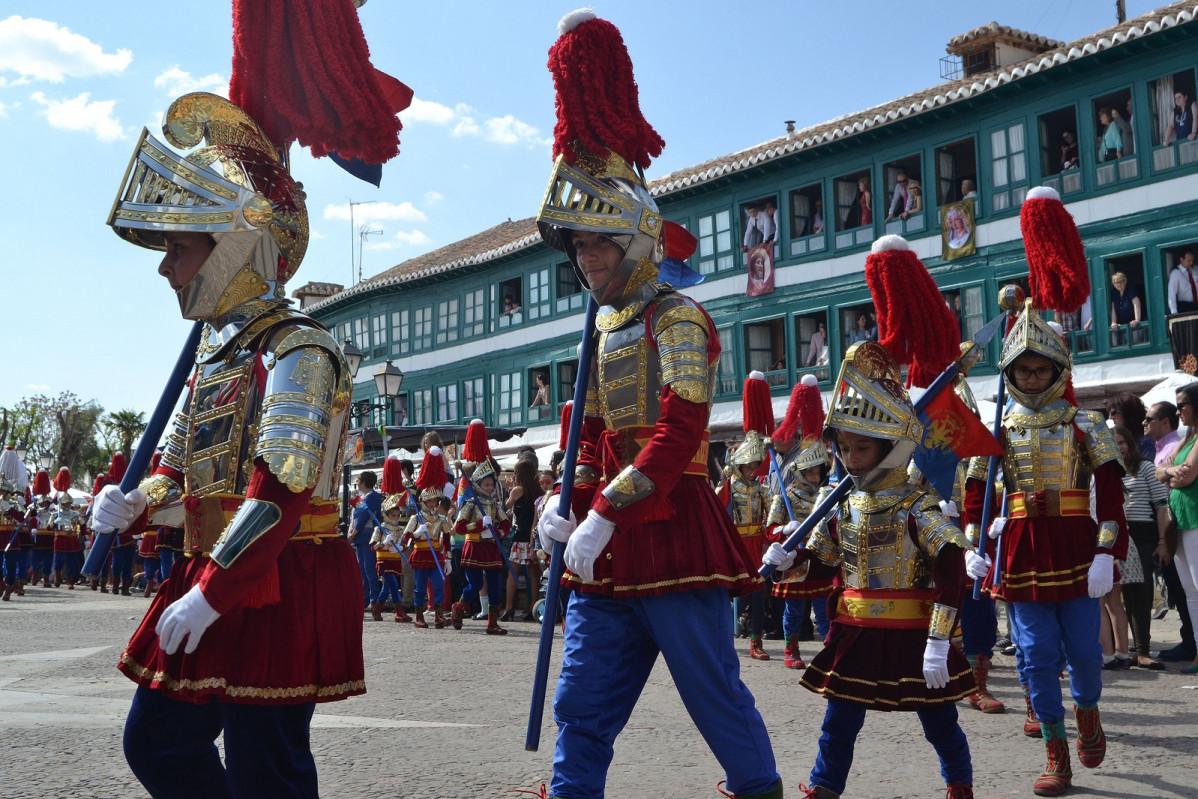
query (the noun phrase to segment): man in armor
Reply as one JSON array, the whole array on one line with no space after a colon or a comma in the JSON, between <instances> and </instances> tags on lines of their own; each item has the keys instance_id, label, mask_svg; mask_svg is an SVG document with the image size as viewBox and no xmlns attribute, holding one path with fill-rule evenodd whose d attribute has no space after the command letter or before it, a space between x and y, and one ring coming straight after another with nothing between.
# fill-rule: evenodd
<instances>
[{"instance_id":1,"label":"man in armor","mask_svg":"<svg viewBox=\"0 0 1198 799\"><path fill-rule=\"evenodd\" d=\"M51 485L47 470L38 470L34 478L32 490L35 500L27 518L35 537L32 556L33 583L42 582L44 587L49 587L51 575L53 571L53 548L54 534L52 522L53 509L50 498Z\"/></svg>"},{"instance_id":2,"label":"man in armor","mask_svg":"<svg viewBox=\"0 0 1198 799\"><path fill-rule=\"evenodd\" d=\"M724 770L728 790L738 797L781 797L782 790L768 734L749 690L740 679L728 598L762 587L735 529L707 481L708 420L720 347L714 324L700 305L659 281L659 266L669 245L661 239L665 223L635 167L645 168L663 143L640 114L630 61L617 28L585 10L571 13L558 24L562 35L549 54L558 92L557 161L537 222L546 244L565 253L585 289L599 307L595 363L589 378L583 423L572 512L561 517L554 497L546 501L539 528L543 538L566 542L564 583L573 588L566 613L563 661L553 708L558 730L551 792L562 797L602 797L615 739L626 723L660 652L691 716ZM608 85L570 85L581 74ZM622 135L611 136L605 123L617 123Z\"/></svg>"},{"instance_id":3,"label":"man in armor","mask_svg":"<svg viewBox=\"0 0 1198 799\"><path fill-rule=\"evenodd\" d=\"M727 478L718 495L724 503L741 539L742 544L751 560L758 562L767 545L766 534L766 521L769 508L769 493L767 487L756 479L756 475L768 455L766 442L758 432L750 430L732 455L726 472ZM758 660L769 660L770 656L763 650L762 637L764 631L766 594L764 587L749 593L740 600L748 606L750 641L749 656Z\"/></svg>"},{"instance_id":4,"label":"man in armor","mask_svg":"<svg viewBox=\"0 0 1198 799\"><path fill-rule=\"evenodd\" d=\"M1100 598L1112 589L1115 559L1126 558L1129 538L1123 511L1122 462L1113 437L1100 414L1081 410L1069 399L1072 359L1067 343L1043 320L1029 298L1003 343L999 364L1012 400L1002 419L1003 481L1009 504L1008 518L996 517L988 532L988 555L969 554L967 563L971 577L985 577L993 597L1007 601L1033 708L1047 749L1047 767L1033 787L1037 795L1058 796L1070 786L1072 776L1059 678L1059 661L1062 647L1068 664L1078 730L1077 750L1081 764L1092 769L1103 761L1106 745L1097 707L1101 693ZM966 488L970 519L979 519L987 487L983 473L973 472ZM1091 515L1091 478L1095 487L1097 522ZM1001 573L990 560L1001 549Z\"/></svg>"},{"instance_id":5,"label":"man in armor","mask_svg":"<svg viewBox=\"0 0 1198 799\"><path fill-rule=\"evenodd\" d=\"M124 496L117 486L106 486L96 499L92 524L100 532L135 530L147 523L170 526L180 511L185 532L184 551L122 655L118 668L139 685L125 726L125 754L135 774L152 796L317 796L317 775L309 744L309 726L316 704L363 693L362 590L353 551L338 533L338 488L350 390L348 369L336 339L317 322L289 307L283 287L301 262L309 234L303 193L276 147L247 113L216 95L193 92L172 103L162 129L171 145L193 151L182 157L143 131L108 221L118 235L139 246L165 252L158 270L175 290L183 317L205 323L190 385L158 466L139 488ZM225 754L223 765L214 741L223 731Z\"/></svg>"},{"instance_id":6,"label":"man in armor","mask_svg":"<svg viewBox=\"0 0 1198 799\"><path fill-rule=\"evenodd\" d=\"M82 564L82 543L80 539L83 520L70 495L65 489L60 488L57 506L51 517L51 525L54 530L54 555L53 559L54 583L56 588L65 581L69 590L74 589ZM69 488L70 475L64 466L60 471L59 478L66 474L66 484ZM60 484L61 480L55 479Z\"/></svg>"},{"instance_id":7,"label":"man in armor","mask_svg":"<svg viewBox=\"0 0 1198 799\"><path fill-rule=\"evenodd\" d=\"M444 581L437 562L448 563L449 536L452 526L447 519L441 516L438 507L445 494L435 488L426 488L420 494L420 500L425 509L420 517L412 513L404 528L400 547L410 548L410 560L414 576L415 628L428 628L424 616L429 590L431 585L435 629L441 629L446 625L443 613L444 597Z\"/></svg>"},{"instance_id":8,"label":"man in armor","mask_svg":"<svg viewBox=\"0 0 1198 799\"><path fill-rule=\"evenodd\" d=\"M23 494L6 477L0 477L0 557L2 555L3 577L0 581L0 600L9 601L13 592L23 597L25 576L22 553L26 540L31 541L25 527L25 503Z\"/></svg>"},{"instance_id":9,"label":"man in armor","mask_svg":"<svg viewBox=\"0 0 1198 799\"><path fill-rule=\"evenodd\" d=\"M917 712L926 737L938 753L949 799L972 799L972 768L967 740L957 721L956 703L974 689L971 668L950 640L965 582L963 551L969 547L959 529L940 513L939 498L912 483L906 468L924 432L901 382L897 364L881 345L866 341L849 349L838 376L825 431L854 482L854 491L813 531L804 548L788 554L779 543L772 543L763 560L786 573L796 563L817 579L838 575L842 586L829 601L829 611L836 607L826 644L804 671L801 685L829 699L807 799L834 799L844 791L855 743L868 710Z\"/></svg>"}]
</instances>

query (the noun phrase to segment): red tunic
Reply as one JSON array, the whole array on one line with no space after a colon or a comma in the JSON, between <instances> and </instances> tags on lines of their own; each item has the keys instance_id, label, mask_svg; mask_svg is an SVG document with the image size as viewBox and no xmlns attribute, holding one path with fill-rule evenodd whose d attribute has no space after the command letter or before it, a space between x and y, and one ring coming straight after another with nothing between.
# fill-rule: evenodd
<instances>
[{"instance_id":1,"label":"red tunic","mask_svg":"<svg viewBox=\"0 0 1198 799\"><path fill-rule=\"evenodd\" d=\"M1108 551L1097 547L1098 525L1091 516L1008 518L1002 533L1002 567L1001 586L993 586L995 571L993 566L983 585L994 597L1010 602L1060 602L1087 595L1088 571L1095 554L1106 553L1121 561L1127 557L1129 537L1123 510L1122 468L1117 461L1110 461L1099 466L1094 472L1098 520L1116 521L1120 529L1114 547ZM966 492L966 511L968 518L980 524L985 493L984 480L968 480ZM988 554L994 559L997 542L982 531Z\"/></svg>"},{"instance_id":2,"label":"red tunic","mask_svg":"<svg viewBox=\"0 0 1198 799\"><path fill-rule=\"evenodd\" d=\"M482 538L484 528L481 519L483 512L473 505L473 500L464 502L454 526L454 533L465 537L460 563L463 568L494 570L506 568L503 558L495 538ZM496 533L502 537L506 537L510 530L511 524L510 519L501 518L500 509L496 506L492 515Z\"/></svg>"},{"instance_id":3,"label":"red tunic","mask_svg":"<svg viewBox=\"0 0 1198 799\"><path fill-rule=\"evenodd\" d=\"M836 614L839 587L828 600L829 633L822 650L811 660L800 681L803 686L826 697L853 701L881 711L912 711L928 705L956 702L976 690L972 669L960 650L950 645L948 653L949 684L942 689L928 689L923 674L923 655L927 640L927 629L888 629L854 626L837 619ZM963 551L954 544L945 544L932 563L933 601L956 608L960 608L965 582ZM839 571L811 558L810 577L827 580ZM828 521L828 534L836 540L835 518ZM800 550L798 562L811 557L808 550ZM915 524L909 519L907 532L914 536Z\"/></svg>"},{"instance_id":4,"label":"red tunic","mask_svg":"<svg viewBox=\"0 0 1198 799\"><path fill-rule=\"evenodd\" d=\"M361 641L363 599L359 569L352 547L341 537L310 537L313 530L335 529L336 503L310 504L311 490L295 493L279 483L259 459L246 496L274 502L282 512L282 520L247 548L229 568L220 568L206 556L189 554L176 562L122 656L118 668L137 683L160 690L176 699L201 703L218 696L222 701L256 704L286 704L333 701L365 692ZM194 653L185 655L183 645L169 656L160 647L154 629L166 607L195 585L199 585L210 605L222 615L208 628ZM160 468L157 473L180 475Z\"/></svg>"}]
</instances>

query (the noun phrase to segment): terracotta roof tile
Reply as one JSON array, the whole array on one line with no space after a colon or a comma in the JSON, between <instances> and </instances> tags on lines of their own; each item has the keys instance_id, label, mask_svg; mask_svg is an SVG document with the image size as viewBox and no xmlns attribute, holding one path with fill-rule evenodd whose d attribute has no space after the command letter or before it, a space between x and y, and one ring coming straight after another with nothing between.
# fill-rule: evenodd
<instances>
[{"instance_id":1,"label":"terracotta roof tile","mask_svg":"<svg viewBox=\"0 0 1198 799\"><path fill-rule=\"evenodd\" d=\"M949 41L946 49L948 53L958 55L968 49L961 46L983 38L992 38L1007 41L1031 50L1042 51L1063 47L1066 43L1017 29L1001 25L993 21L985 25L971 30L953 37Z\"/></svg>"}]
</instances>

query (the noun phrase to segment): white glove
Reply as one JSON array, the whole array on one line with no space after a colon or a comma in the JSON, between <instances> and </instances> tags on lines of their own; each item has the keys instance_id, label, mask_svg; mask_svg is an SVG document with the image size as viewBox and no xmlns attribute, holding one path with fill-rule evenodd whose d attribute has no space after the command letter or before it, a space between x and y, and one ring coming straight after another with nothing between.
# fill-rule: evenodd
<instances>
[{"instance_id":1,"label":"white glove","mask_svg":"<svg viewBox=\"0 0 1198 799\"><path fill-rule=\"evenodd\" d=\"M571 510L568 519L561 516L558 511L558 505L559 495L552 495L546 500L542 509L542 514L538 524L538 532L542 538L563 543L567 542L577 526L575 515Z\"/></svg>"},{"instance_id":2,"label":"white glove","mask_svg":"<svg viewBox=\"0 0 1198 799\"><path fill-rule=\"evenodd\" d=\"M1113 557L1108 554L1097 554L1094 559L1088 571L1088 595L1092 598L1099 598L1112 591L1114 576L1114 566Z\"/></svg>"},{"instance_id":3,"label":"white glove","mask_svg":"<svg viewBox=\"0 0 1198 799\"><path fill-rule=\"evenodd\" d=\"M204 596L199 586L195 585L185 594L166 608L156 626L155 631L159 638L160 647L169 655L173 655L186 636L187 642L183 654L191 654L196 650L203 634L209 626L219 618L220 614L213 609Z\"/></svg>"},{"instance_id":4,"label":"white glove","mask_svg":"<svg viewBox=\"0 0 1198 799\"><path fill-rule=\"evenodd\" d=\"M779 571L786 571L792 567L796 558L796 553L793 551L787 552L784 548L781 543L773 542L766 550L762 558L762 562L773 567Z\"/></svg>"},{"instance_id":5,"label":"white glove","mask_svg":"<svg viewBox=\"0 0 1198 799\"><path fill-rule=\"evenodd\" d=\"M959 518L960 514L957 506L955 502L951 500L941 500L939 504L942 515L951 518Z\"/></svg>"},{"instance_id":6,"label":"white glove","mask_svg":"<svg viewBox=\"0 0 1198 799\"><path fill-rule=\"evenodd\" d=\"M428 524L420 524L416 530L416 539L428 539Z\"/></svg>"},{"instance_id":7,"label":"white glove","mask_svg":"<svg viewBox=\"0 0 1198 799\"><path fill-rule=\"evenodd\" d=\"M989 539L997 539L1004 529L1007 519L1006 517L998 516L992 522L988 532Z\"/></svg>"},{"instance_id":8,"label":"white glove","mask_svg":"<svg viewBox=\"0 0 1198 799\"><path fill-rule=\"evenodd\" d=\"M452 573L452 560L447 558L444 562L444 574L447 576Z\"/></svg>"},{"instance_id":9,"label":"white glove","mask_svg":"<svg viewBox=\"0 0 1198 799\"><path fill-rule=\"evenodd\" d=\"M493 522L492 518L488 515L483 515L482 521L483 527L489 529L493 527Z\"/></svg>"},{"instance_id":10,"label":"white glove","mask_svg":"<svg viewBox=\"0 0 1198 799\"><path fill-rule=\"evenodd\" d=\"M991 558L984 554L980 554L973 550L966 550L965 555L965 567L967 575L974 579L983 579L989 571L992 564Z\"/></svg>"},{"instance_id":11,"label":"white glove","mask_svg":"<svg viewBox=\"0 0 1198 799\"><path fill-rule=\"evenodd\" d=\"M146 507L146 497L138 488L124 495L116 485L109 485L104 487L94 500L92 512L92 529L100 533L119 533L129 528Z\"/></svg>"},{"instance_id":12,"label":"white glove","mask_svg":"<svg viewBox=\"0 0 1198 799\"><path fill-rule=\"evenodd\" d=\"M798 530L801 525L801 522L797 520L793 520L786 523L780 530L780 534L784 539L789 538L792 534Z\"/></svg>"},{"instance_id":13,"label":"white glove","mask_svg":"<svg viewBox=\"0 0 1198 799\"><path fill-rule=\"evenodd\" d=\"M947 661L950 644L950 640L928 639L926 645L923 660L923 673L927 687L931 689L942 689L949 683L949 674Z\"/></svg>"},{"instance_id":14,"label":"white glove","mask_svg":"<svg viewBox=\"0 0 1198 799\"><path fill-rule=\"evenodd\" d=\"M388 534L383 540L383 545L391 549L397 549L395 540L392 535Z\"/></svg>"},{"instance_id":15,"label":"white glove","mask_svg":"<svg viewBox=\"0 0 1198 799\"><path fill-rule=\"evenodd\" d=\"M594 563L610 540L615 530L615 523L603 517L592 509L585 520L576 529L567 544L564 562L567 567L585 582L591 582L594 577Z\"/></svg>"}]
</instances>

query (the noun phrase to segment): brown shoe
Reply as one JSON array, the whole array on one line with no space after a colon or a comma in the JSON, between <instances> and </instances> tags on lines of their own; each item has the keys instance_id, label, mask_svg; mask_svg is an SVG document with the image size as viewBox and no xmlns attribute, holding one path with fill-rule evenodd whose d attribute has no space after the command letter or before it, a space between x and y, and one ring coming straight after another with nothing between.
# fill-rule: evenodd
<instances>
[{"instance_id":1,"label":"brown shoe","mask_svg":"<svg viewBox=\"0 0 1198 799\"><path fill-rule=\"evenodd\" d=\"M1022 684L1021 691L1025 700L1026 712L1023 728L1024 735L1034 738L1040 738L1042 734L1041 724L1032 705L1028 686Z\"/></svg>"},{"instance_id":2,"label":"brown shoe","mask_svg":"<svg viewBox=\"0 0 1198 799\"><path fill-rule=\"evenodd\" d=\"M414 619L412 623L415 628L425 629L429 626L425 620L424 616L425 608L422 606L416 606L415 611Z\"/></svg>"},{"instance_id":3,"label":"brown shoe","mask_svg":"<svg viewBox=\"0 0 1198 799\"><path fill-rule=\"evenodd\" d=\"M24 581L18 580L15 587L15 593L19 596L25 596L24 585Z\"/></svg>"},{"instance_id":4,"label":"brown shoe","mask_svg":"<svg viewBox=\"0 0 1198 799\"><path fill-rule=\"evenodd\" d=\"M1080 763L1087 768L1095 768L1103 762L1106 752L1106 739L1101 723L1097 704L1089 706L1081 706L1075 705L1075 716L1078 729L1077 747Z\"/></svg>"},{"instance_id":5,"label":"brown shoe","mask_svg":"<svg viewBox=\"0 0 1198 799\"><path fill-rule=\"evenodd\" d=\"M370 607L372 617L374 621L383 621L383 614L382 616L383 605L379 602L375 602Z\"/></svg>"},{"instance_id":6,"label":"brown shoe","mask_svg":"<svg viewBox=\"0 0 1198 799\"><path fill-rule=\"evenodd\" d=\"M434 629L443 629L447 622L443 610L440 606L434 607Z\"/></svg>"},{"instance_id":7,"label":"brown shoe","mask_svg":"<svg viewBox=\"0 0 1198 799\"><path fill-rule=\"evenodd\" d=\"M497 608L490 608L488 612L488 624L484 632L489 635L506 635L508 631L498 625L499 611Z\"/></svg>"},{"instance_id":8,"label":"brown shoe","mask_svg":"<svg viewBox=\"0 0 1198 799\"><path fill-rule=\"evenodd\" d=\"M991 659L984 655L978 655L972 659L973 674L977 688L968 698L970 705L984 713L991 714L1005 713L1005 705L988 691L987 684L988 675L991 664Z\"/></svg>"},{"instance_id":9,"label":"brown shoe","mask_svg":"<svg viewBox=\"0 0 1198 799\"><path fill-rule=\"evenodd\" d=\"M947 785L947 789L945 799L974 799L974 794L971 785L959 783L952 783Z\"/></svg>"},{"instance_id":10,"label":"brown shoe","mask_svg":"<svg viewBox=\"0 0 1198 799\"><path fill-rule=\"evenodd\" d=\"M461 602L455 602L452 606L452 614L451 619L454 630L461 630L463 625L463 617L465 613L469 611L469 607Z\"/></svg>"}]
</instances>

